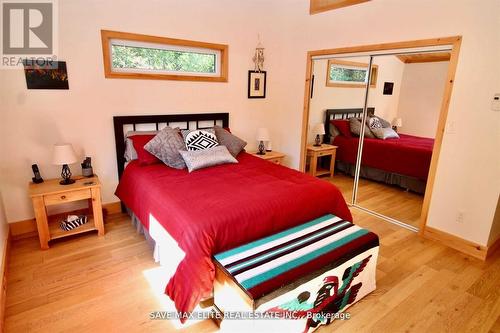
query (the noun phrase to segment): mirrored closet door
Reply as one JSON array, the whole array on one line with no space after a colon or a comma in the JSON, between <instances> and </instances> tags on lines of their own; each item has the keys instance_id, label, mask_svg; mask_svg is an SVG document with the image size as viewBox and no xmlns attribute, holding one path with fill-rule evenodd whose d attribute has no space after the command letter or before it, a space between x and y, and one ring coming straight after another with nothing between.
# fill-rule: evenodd
<instances>
[{"instance_id":1,"label":"mirrored closet door","mask_svg":"<svg viewBox=\"0 0 500 333\"><path fill-rule=\"evenodd\" d=\"M444 46L336 55L321 55L312 59L311 88L307 134L306 169L310 173L324 178L337 186L351 205L390 222L415 231L419 228L439 118L441 113L451 54L451 46ZM333 157L335 164L334 176L327 172ZM324 157L319 156L319 151L326 151ZM313 170L325 170L324 174ZM330 154L331 149L336 153Z\"/></svg>"}]
</instances>

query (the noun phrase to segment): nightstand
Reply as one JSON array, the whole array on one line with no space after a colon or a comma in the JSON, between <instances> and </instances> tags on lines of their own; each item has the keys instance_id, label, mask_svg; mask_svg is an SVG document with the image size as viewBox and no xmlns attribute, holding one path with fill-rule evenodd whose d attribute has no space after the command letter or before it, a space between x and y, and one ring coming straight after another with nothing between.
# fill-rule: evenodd
<instances>
[{"instance_id":1,"label":"nightstand","mask_svg":"<svg viewBox=\"0 0 500 333\"><path fill-rule=\"evenodd\" d=\"M313 176L329 175L330 177L334 177L334 171L336 152L337 146L327 144L323 144L318 147L311 145L307 145L307 156L310 161L309 173ZM329 169L324 169L318 168L318 159L324 156L331 156L330 164Z\"/></svg>"},{"instance_id":2,"label":"nightstand","mask_svg":"<svg viewBox=\"0 0 500 333\"><path fill-rule=\"evenodd\" d=\"M51 179L39 184L29 183L29 194L32 200L35 214L41 249L49 249L48 241L90 231L97 230L99 236L104 235L104 229L101 199L101 185L97 176L87 178L81 177L74 177L76 183L69 185L59 185L60 179ZM89 204L89 209L92 209L93 216L89 217L87 223L68 231L60 230L59 223L63 218L61 214L51 217L47 217L47 206L55 205L77 201L79 200L88 200Z\"/></svg>"},{"instance_id":3,"label":"nightstand","mask_svg":"<svg viewBox=\"0 0 500 333\"><path fill-rule=\"evenodd\" d=\"M258 155L257 152L253 151L255 152L249 152L253 155L262 159L264 159L276 164L282 165L283 164L283 160L285 156L285 154L275 151L267 152L267 150L265 155Z\"/></svg>"}]
</instances>

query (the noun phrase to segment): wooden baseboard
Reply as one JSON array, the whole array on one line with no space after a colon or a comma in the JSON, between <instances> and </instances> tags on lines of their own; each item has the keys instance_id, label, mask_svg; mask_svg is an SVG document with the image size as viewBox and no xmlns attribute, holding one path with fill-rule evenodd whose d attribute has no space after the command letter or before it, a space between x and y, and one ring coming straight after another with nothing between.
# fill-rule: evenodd
<instances>
[{"instance_id":1,"label":"wooden baseboard","mask_svg":"<svg viewBox=\"0 0 500 333\"><path fill-rule=\"evenodd\" d=\"M487 247L487 251L486 258L492 257L491 256L492 254L500 248L500 237L490 245Z\"/></svg>"},{"instance_id":2,"label":"wooden baseboard","mask_svg":"<svg viewBox=\"0 0 500 333\"><path fill-rule=\"evenodd\" d=\"M36 236L38 235L37 230L36 222L34 218L32 219L10 223L9 224L10 233L13 240L23 239L24 238ZM113 214L121 212L121 202L120 201L116 202L108 203L102 205L103 209L103 215ZM88 210L84 209L84 210L75 211L75 213L84 213Z\"/></svg>"},{"instance_id":3,"label":"wooden baseboard","mask_svg":"<svg viewBox=\"0 0 500 333\"><path fill-rule=\"evenodd\" d=\"M488 253L488 247L480 245L475 243L447 233L431 227L425 227L425 229L423 232L423 237L429 239L437 241L445 245L464 253L484 261L487 257Z\"/></svg>"},{"instance_id":4,"label":"wooden baseboard","mask_svg":"<svg viewBox=\"0 0 500 333\"><path fill-rule=\"evenodd\" d=\"M11 237L10 232L7 232L7 236L5 241L2 262L1 272L0 307L0 332L4 332L5 316L6 296L7 282L8 264L9 266L10 251Z\"/></svg>"}]
</instances>

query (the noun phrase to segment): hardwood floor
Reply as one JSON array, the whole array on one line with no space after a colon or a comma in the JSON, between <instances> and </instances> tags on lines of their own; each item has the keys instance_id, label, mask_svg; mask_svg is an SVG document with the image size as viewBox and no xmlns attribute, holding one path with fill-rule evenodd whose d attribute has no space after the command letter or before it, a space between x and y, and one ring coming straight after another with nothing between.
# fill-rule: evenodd
<instances>
[{"instance_id":1,"label":"hardwood floor","mask_svg":"<svg viewBox=\"0 0 500 333\"><path fill-rule=\"evenodd\" d=\"M395 219L404 223L414 226L418 228L420 224L420 218L424 196L418 194L406 191L398 187L388 185L364 179L360 179L358 187L358 204L363 207ZM333 178L324 178L337 186L341 191L348 202L351 202L353 183L353 177L347 176L337 172Z\"/></svg>"},{"instance_id":2,"label":"hardwood floor","mask_svg":"<svg viewBox=\"0 0 500 333\"><path fill-rule=\"evenodd\" d=\"M136 234L126 215L118 214L107 217L106 236L98 238L94 233L52 243L49 250L41 252L36 237L12 242L8 279L6 313L6 332L178 332L214 332L218 328L209 320L197 322L182 328L175 322L148 319L150 311L173 309L172 304L162 292L162 270L152 261L152 251L142 236ZM364 213L353 210L356 223L379 234L381 243L377 272L377 289L348 310L353 318L336 322L318 331L323 332L500 332L500 250L485 263L428 240L421 239L414 233L382 221Z\"/></svg>"}]
</instances>

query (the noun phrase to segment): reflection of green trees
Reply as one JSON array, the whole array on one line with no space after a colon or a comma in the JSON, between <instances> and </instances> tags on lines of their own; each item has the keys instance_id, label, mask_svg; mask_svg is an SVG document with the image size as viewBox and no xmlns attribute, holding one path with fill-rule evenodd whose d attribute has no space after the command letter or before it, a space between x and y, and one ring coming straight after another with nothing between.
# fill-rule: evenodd
<instances>
[{"instance_id":1,"label":"reflection of green trees","mask_svg":"<svg viewBox=\"0 0 500 333\"><path fill-rule=\"evenodd\" d=\"M330 81L337 81L358 82L365 82L367 73L367 71L363 69L353 69L330 66Z\"/></svg>"},{"instance_id":2,"label":"reflection of green trees","mask_svg":"<svg viewBox=\"0 0 500 333\"><path fill-rule=\"evenodd\" d=\"M114 68L130 68L156 70L189 72L202 73L215 73L215 55L183 51L178 51L159 49L135 47L112 45L112 51L113 55L112 60Z\"/></svg>"}]
</instances>

